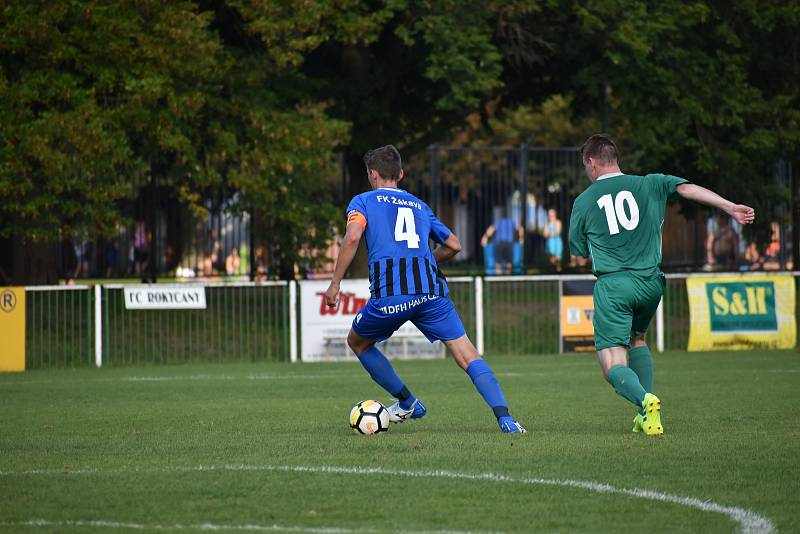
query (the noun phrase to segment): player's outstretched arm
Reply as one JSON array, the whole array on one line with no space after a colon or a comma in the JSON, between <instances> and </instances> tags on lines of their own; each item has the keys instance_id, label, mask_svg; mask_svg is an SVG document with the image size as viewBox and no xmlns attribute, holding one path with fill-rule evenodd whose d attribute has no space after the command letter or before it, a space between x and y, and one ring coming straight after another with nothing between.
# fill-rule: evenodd
<instances>
[{"instance_id":1,"label":"player's outstretched arm","mask_svg":"<svg viewBox=\"0 0 800 534\"><path fill-rule=\"evenodd\" d=\"M676 191L683 197L707 205L719 208L732 217L738 222L742 224L749 224L753 222L755 217L755 213L753 208L742 204L735 204L712 191L696 184L682 184L677 186Z\"/></svg>"},{"instance_id":2,"label":"player's outstretched arm","mask_svg":"<svg viewBox=\"0 0 800 534\"><path fill-rule=\"evenodd\" d=\"M458 253L461 251L462 247L458 239L452 232L440 247L435 250L433 254L437 264L441 264L446 262L453 258Z\"/></svg>"},{"instance_id":3,"label":"player's outstretched arm","mask_svg":"<svg viewBox=\"0 0 800 534\"><path fill-rule=\"evenodd\" d=\"M352 222L347 225L345 234L337 259L332 279L326 293L326 304L330 307L336 307L339 297L340 283L351 264L356 252L364 230L362 226L359 222Z\"/></svg>"}]
</instances>

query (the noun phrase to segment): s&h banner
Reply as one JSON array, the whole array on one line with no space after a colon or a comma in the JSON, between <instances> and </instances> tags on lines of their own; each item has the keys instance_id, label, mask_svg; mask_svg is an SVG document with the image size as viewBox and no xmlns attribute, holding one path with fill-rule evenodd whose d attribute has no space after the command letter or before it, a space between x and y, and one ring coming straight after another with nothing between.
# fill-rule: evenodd
<instances>
[{"instance_id":1,"label":"s&h banner","mask_svg":"<svg viewBox=\"0 0 800 534\"><path fill-rule=\"evenodd\" d=\"M796 345L795 283L792 275L761 276L744 274L737 276L705 277L688 277L686 281L690 311L690 332L688 346L689 351L765 348L792 348Z\"/></svg>"}]
</instances>

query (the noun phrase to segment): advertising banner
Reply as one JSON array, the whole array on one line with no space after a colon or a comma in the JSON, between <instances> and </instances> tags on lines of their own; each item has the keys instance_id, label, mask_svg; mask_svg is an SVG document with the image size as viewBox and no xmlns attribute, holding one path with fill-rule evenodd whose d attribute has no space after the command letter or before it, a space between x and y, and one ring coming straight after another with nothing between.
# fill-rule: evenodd
<instances>
[{"instance_id":1,"label":"advertising banner","mask_svg":"<svg viewBox=\"0 0 800 534\"><path fill-rule=\"evenodd\" d=\"M301 359L305 361L331 361L348 360L355 361L356 357L347 345L346 339L354 318L370 297L369 284L368 279L350 279L341 281L339 307L334 309L328 308L325 302L325 293L330 282L326 280L316 280L300 281L301 345ZM412 323L406 323L390 339L376 345L390 358L403 359L430 358L443 358L445 349L441 342L430 343Z\"/></svg>"},{"instance_id":2,"label":"advertising banner","mask_svg":"<svg viewBox=\"0 0 800 534\"><path fill-rule=\"evenodd\" d=\"M563 280L561 289L560 316L561 353L584 352L595 352L595 347L592 322L594 311L593 298L594 280Z\"/></svg>"},{"instance_id":3,"label":"advertising banner","mask_svg":"<svg viewBox=\"0 0 800 534\"><path fill-rule=\"evenodd\" d=\"M0 287L0 339L2 339L2 348L0 352L0 372L7 371L25 371L25 365L26 298L25 287Z\"/></svg>"},{"instance_id":4,"label":"advertising banner","mask_svg":"<svg viewBox=\"0 0 800 534\"><path fill-rule=\"evenodd\" d=\"M149 309L206 309L206 303L205 286L195 284L193 285L172 286L162 285L124 287L124 297L126 309L144 310Z\"/></svg>"},{"instance_id":5,"label":"advertising banner","mask_svg":"<svg viewBox=\"0 0 800 534\"><path fill-rule=\"evenodd\" d=\"M736 276L710 277L688 277L686 282L690 309L690 332L688 346L689 351L767 348L793 348L796 342L795 293L794 279L791 275L757 276L744 274Z\"/></svg>"}]
</instances>

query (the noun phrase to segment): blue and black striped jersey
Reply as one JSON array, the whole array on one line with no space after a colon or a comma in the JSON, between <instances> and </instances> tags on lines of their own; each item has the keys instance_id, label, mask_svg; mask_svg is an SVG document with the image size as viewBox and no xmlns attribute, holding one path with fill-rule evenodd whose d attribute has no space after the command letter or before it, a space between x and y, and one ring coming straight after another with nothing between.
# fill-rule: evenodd
<instances>
[{"instance_id":1,"label":"blue and black striped jersey","mask_svg":"<svg viewBox=\"0 0 800 534\"><path fill-rule=\"evenodd\" d=\"M365 228L364 234L369 255L370 289L373 298L404 295L435 295L443 297L449 295L445 277L440 272L429 246L429 239L441 244L448 238L451 232L435 215L429 206L413 195L403 190L391 188L380 188L355 196L346 210L348 221L359 221Z\"/></svg>"}]
</instances>

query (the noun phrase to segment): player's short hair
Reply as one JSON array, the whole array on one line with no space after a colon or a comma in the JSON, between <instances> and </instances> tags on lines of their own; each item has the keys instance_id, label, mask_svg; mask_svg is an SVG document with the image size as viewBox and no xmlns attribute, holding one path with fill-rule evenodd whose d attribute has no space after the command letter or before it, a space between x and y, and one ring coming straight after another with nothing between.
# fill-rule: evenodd
<instances>
[{"instance_id":1,"label":"player's short hair","mask_svg":"<svg viewBox=\"0 0 800 534\"><path fill-rule=\"evenodd\" d=\"M368 171L375 169L381 177L387 180L398 180L402 169L402 161L399 151L392 145L387 145L382 147L370 150L365 154L363 159Z\"/></svg>"},{"instance_id":2,"label":"player's short hair","mask_svg":"<svg viewBox=\"0 0 800 534\"><path fill-rule=\"evenodd\" d=\"M604 165L608 165L618 163L619 155L617 146L613 139L607 134L601 133L592 135L585 141L581 147L581 154L582 162L587 162L589 158L594 158Z\"/></svg>"}]
</instances>

